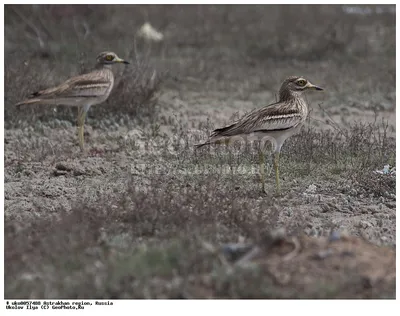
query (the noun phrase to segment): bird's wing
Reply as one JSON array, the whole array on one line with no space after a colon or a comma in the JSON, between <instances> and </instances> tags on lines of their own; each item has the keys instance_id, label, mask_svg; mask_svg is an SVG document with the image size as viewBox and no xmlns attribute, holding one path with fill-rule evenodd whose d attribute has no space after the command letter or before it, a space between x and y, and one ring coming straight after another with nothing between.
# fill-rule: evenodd
<instances>
[{"instance_id":1,"label":"bird's wing","mask_svg":"<svg viewBox=\"0 0 400 316\"><path fill-rule=\"evenodd\" d=\"M100 74L88 73L90 74L85 74L68 79L68 80L56 87L47 89L33 93L31 97L44 99L47 98L58 98L81 97L96 97L101 96L106 94L109 89L112 82L105 77Z\"/></svg>"},{"instance_id":2,"label":"bird's wing","mask_svg":"<svg viewBox=\"0 0 400 316\"><path fill-rule=\"evenodd\" d=\"M301 122L302 116L298 110L285 106L285 104L278 102L262 108L254 110L229 126L214 130L211 137L232 136L260 131L270 131L287 129L295 126Z\"/></svg>"}]
</instances>

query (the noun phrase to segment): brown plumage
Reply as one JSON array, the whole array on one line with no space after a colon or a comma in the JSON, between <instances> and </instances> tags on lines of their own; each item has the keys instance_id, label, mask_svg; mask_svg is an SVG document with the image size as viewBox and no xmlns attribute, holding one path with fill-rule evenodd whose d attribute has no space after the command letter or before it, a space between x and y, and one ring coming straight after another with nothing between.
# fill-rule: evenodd
<instances>
[{"instance_id":1,"label":"brown plumage","mask_svg":"<svg viewBox=\"0 0 400 316\"><path fill-rule=\"evenodd\" d=\"M78 123L79 143L82 150L84 145L83 138L83 128L86 114L91 106L104 102L109 96L114 84L114 77L111 69L111 65L117 63L123 63L128 64L130 63L120 58L114 52L103 52L98 55L96 67L92 72L70 78L60 85L33 93L29 98L16 104L17 107L33 104L61 105L70 106L78 106Z\"/></svg>"},{"instance_id":2,"label":"brown plumage","mask_svg":"<svg viewBox=\"0 0 400 316\"><path fill-rule=\"evenodd\" d=\"M318 90L324 90L312 84L302 77L296 76L292 76L284 80L279 91L279 101L261 108L254 110L235 122L225 127L214 130L206 142L195 146L197 148L213 144L228 143L233 137L235 140L242 139L256 139L261 141L261 145L263 146L267 140L271 141L274 147L275 157L276 182L278 193L280 189L278 164L280 151L282 146L286 139L299 131L302 124L306 119L308 114L308 109L306 101L303 97L304 92L311 89ZM262 147L260 152L262 160L264 160L264 150ZM265 190L263 179L263 190Z\"/></svg>"},{"instance_id":3,"label":"brown plumage","mask_svg":"<svg viewBox=\"0 0 400 316\"><path fill-rule=\"evenodd\" d=\"M86 74L74 77L55 87L39 91L32 94L30 98L16 104L17 107L21 107L22 105L35 104L66 105L67 106L78 106L82 104L98 104L104 102L109 95L113 86L114 80L112 70L105 68Z\"/></svg>"}]
</instances>

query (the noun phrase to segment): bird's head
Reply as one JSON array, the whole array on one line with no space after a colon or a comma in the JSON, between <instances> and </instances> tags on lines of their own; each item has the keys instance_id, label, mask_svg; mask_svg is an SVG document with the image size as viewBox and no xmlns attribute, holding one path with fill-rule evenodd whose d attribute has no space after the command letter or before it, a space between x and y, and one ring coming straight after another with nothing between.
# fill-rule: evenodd
<instances>
[{"instance_id":1,"label":"bird's head","mask_svg":"<svg viewBox=\"0 0 400 316\"><path fill-rule=\"evenodd\" d=\"M110 52L106 51L108 52L103 52L98 55L97 58L97 63L99 64L108 65L112 64L119 63L129 64L129 62L124 60L124 59L119 58L114 52Z\"/></svg>"},{"instance_id":2,"label":"bird's head","mask_svg":"<svg viewBox=\"0 0 400 316\"><path fill-rule=\"evenodd\" d=\"M311 90L318 90L320 91L324 89L314 84L313 84L309 81L303 77L299 76L291 76L284 80L284 81L281 86L280 92L279 93L281 98L285 98L289 96L298 95L299 95L306 91Z\"/></svg>"}]
</instances>

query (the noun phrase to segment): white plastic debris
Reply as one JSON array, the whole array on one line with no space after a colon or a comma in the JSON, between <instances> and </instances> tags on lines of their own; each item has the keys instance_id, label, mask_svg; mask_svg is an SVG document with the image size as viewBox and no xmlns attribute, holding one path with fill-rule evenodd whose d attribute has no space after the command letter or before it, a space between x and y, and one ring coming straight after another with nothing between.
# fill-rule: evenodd
<instances>
[{"instance_id":1,"label":"white plastic debris","mask_svg":"<svg viewBox=\"0 0 400 316\"><path fill-rule=\"evenodd\" d=\"M394 167L391 168L390 165L384 165L383 169L381 170L376 170L375 173L389 175L395 176L396 174L396 168Z\"/></svg>"},{"instance_id":2,"label":"white plastic debris","mask_svg":"<svg viewBox=\"0 0 400 316\"><path fill-rule=\"evenodd\" d=\"M147 22L142 25L142 27L138 30L137 35L147 40L154 41L158 42L163 40L164 36L164 35L152 27L150 23Z\"/></svg>"}]
</instances>

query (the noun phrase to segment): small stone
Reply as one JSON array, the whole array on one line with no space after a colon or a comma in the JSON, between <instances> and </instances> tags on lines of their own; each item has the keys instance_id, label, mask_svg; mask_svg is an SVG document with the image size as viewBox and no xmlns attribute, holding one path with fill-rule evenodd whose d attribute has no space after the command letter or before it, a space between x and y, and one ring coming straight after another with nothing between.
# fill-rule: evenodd
<instances>
[{"instance_id":1,"label":"small stone","mask_svg":"<svg viewBox=\"0 0 400 316\"><path fill-rule=\"evenodd\" d=\"M56 164L55 168L60 171L69 171L73 170L73 167L69 164L64 162L60 162Z\"/></svg>"},{"instance_id":2,"label":"small stone","mask_svg":"<svg viewBox=\"0 0 400 316\"><path fill-rule=\"evenodd\" d=\"M222 252L229 260L234 261L236 260L248 252L253 248L253 245L248 245L240 243L236 244L226 244L221 247Z\"/></svg>"},{"instance_id":3,"label":"small stone","mask_svg":"<svg viewBox=\"0 0 400 316\"><path fill-rule=\"evenodd\" d=\"M337 241L341 239L341 235L340 232L336 231L332 231L330 235L328 240L330 241L328 242L332 242Z\"/></svg>"},{"instance_id":4,"label":"small stone","mask_svg":"<svg viewBox=\"0 0 400 316\"><path fill-rule=\"evenodd\" d=\"M333 250L331 249L326 249L328 250L323 250L318 252L314 257L314 259L322 260L327 258L333 254Z\"/></svg>"},{"instance_id":5,"label":"small stone","mask_svg":"<svg viewBox=\"0 0 400 316\"><path fill-rule=\"evenodd\" d=\"M86 173L84 169L82 168L76 168L75 170L74 168L73 175L76 176L85 175Z\"/></svg>"},{"instance_id":6,"label":"small stone","mask_svg":"<svg viewBox=\"0 0 400 316\"><path fill-rule=\"evenodd\" d=\"M315 193L317 188L314 184L311 184L306 190L305 192L308 193Z\"/></svg>"},{"instance_id":7,"label":"small stone","mask_svg":"<svg viewBox=\"0 0 400 316\"><path fill-rule=\"evenodd\" d=\"M52 176L63 176L68 174L68 171L63 170L59 170L55 169L52 174L54 175Z\"/></svg>"},{"instance_id":8,"label":"small stone","mask_svg":"<svg viewBox=\"0 0 400 316\"><path fill-rule=\"evenodd\" d=\"M367 228L372 228L373 226L370 222L364 221L360 221L359 223L359 227L366 229Z\"/></svg>"},{"instance_id":9,"label":"small stone","mask_svg":"<svg viewBox=\"0 0 400 316\"><path fill-rule=\"evenodd\" d=\"M349 194L353 196L356 196L358 194L357 190L353 188L353 189L350 190Z\"/></svg>"}]
</instances>

